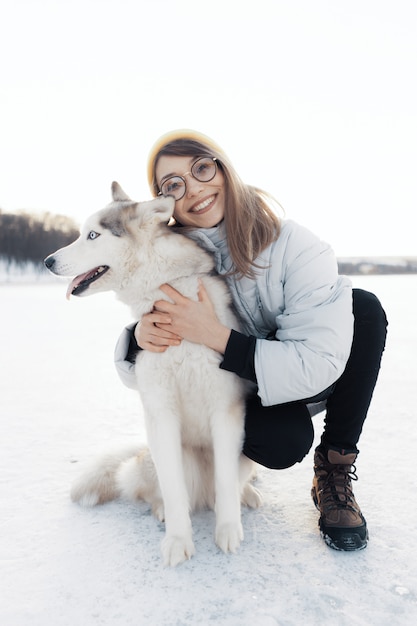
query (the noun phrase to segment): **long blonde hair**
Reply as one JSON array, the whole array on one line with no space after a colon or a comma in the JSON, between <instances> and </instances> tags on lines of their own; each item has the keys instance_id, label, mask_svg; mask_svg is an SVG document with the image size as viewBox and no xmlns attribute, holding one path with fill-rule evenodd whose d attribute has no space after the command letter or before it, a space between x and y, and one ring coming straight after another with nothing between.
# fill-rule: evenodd
<instances>
[{"instance_id":1,"label":"long blonde hair","mask_svg":"<svg viewBox=\"0 0 417 626\"><path fill-rule=\"evenodd\" d=\"M161 156L215 157L218 165L224 176L225 192L225 211L224 220L229 251L235 268L231 273L243 276L253 277L261 266L254 262L263 250L279 237L280 231L280 221L271 206L279 206L278 202L269 194L258 188L243 183L225 154L212 144L189 138L178 138L163 145L152 156L150 163L149 176L152 191L156 197L160 191L155 174L157 162ZM178 227L185 228L178 224L173 225Z\"/></svg>"}]
</instances>

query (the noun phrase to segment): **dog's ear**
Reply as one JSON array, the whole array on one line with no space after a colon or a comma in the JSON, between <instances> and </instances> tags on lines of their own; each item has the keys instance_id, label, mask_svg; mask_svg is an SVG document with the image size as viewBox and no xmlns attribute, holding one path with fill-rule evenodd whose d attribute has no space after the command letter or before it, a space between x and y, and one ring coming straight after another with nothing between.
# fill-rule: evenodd
<instances>
[{"instance_id":1,"label":"dog's ear","mask_svg":"<svg viewBox=\"0 0 417 626\"><path fill-rule=\"evenodd\" d=\"M125 201L133 202L129 196L125 193L117 181L113 181L111 186L111 190L113 199L113 201L118 202L127 202Z\"/></svg>"},{"instance_id":2,"label":"dog's ear","mask_svg":"<svg viewBox=\"0 0 417 626\"><path fill-rule=\"evenodd\" d=\"M172 216L175 205L175 199L171 196L166 197L162 196L159 196L152 200L139 203L137 209L138 214L146 217L151 222L155 222L167 224Z\"/></svg>"}]
</instances>

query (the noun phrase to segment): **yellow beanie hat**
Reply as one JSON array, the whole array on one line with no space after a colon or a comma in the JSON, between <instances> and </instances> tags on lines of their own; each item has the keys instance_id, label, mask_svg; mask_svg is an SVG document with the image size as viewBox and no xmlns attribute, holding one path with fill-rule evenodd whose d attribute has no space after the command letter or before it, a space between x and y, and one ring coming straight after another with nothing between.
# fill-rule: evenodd
<instances>
[{"instance_id":1,"label":"yellow beanie hat","mask_svg":"<svg viewBox=\"0 0 417 626\"><path fill-rule=\"evenodd\" d=\"M177 130L171 131L163 135L155 142L150 151L147 164L147 171L148 183L152 193L156 193L153 184L153 180L155 161L158 154L164 146L174 141L182 139L196 141L205 145L226 158L227 158L223 150L211 139L207 136L199 132L189 129L181 129Z\"/></svg>"}]
</instances>

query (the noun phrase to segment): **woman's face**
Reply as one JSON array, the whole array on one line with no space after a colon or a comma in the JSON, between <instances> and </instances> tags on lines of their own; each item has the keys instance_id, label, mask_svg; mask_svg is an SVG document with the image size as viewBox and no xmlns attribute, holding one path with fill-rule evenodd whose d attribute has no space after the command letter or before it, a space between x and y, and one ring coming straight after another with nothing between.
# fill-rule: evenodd
<instances>
[{"instance_id":1,"label":"woman's face","mask_svg":"<svg viewBox=\"0 0 417 626\"><path fill-rule=\"evenodd\" d=\"M173 176L182 176L186 182L186 188L185 195L175 203L174 216L175 220L184 226L190 226L204 228L210 228L216 226L224 217L224 208L225 198L223 173L217 167L217 172L213 179L207 182L199 182L189 173L193 164L198 159L195 157L162 155L157 162L156 171L156 180L159 187L166 178Z\"/></svg>"}]
</instances>

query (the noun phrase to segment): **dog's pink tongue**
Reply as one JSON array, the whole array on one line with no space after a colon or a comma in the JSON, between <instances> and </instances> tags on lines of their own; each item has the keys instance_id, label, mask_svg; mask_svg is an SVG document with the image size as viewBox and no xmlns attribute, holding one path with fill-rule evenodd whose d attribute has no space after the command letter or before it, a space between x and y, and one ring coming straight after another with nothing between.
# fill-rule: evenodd
<instances>
[{"instance_id":1,"label":"dog's pink tongue","mask_svg":"<svg viewBox=\"0 0 417 626\"><path fill-rule=\"evenodd\" d=\"M78 276L77 276L72 280L67 289L66 296L67 300L69 300L74 290L90 273L91 272L87 272Z\"/></svg>"}]
</instances>

